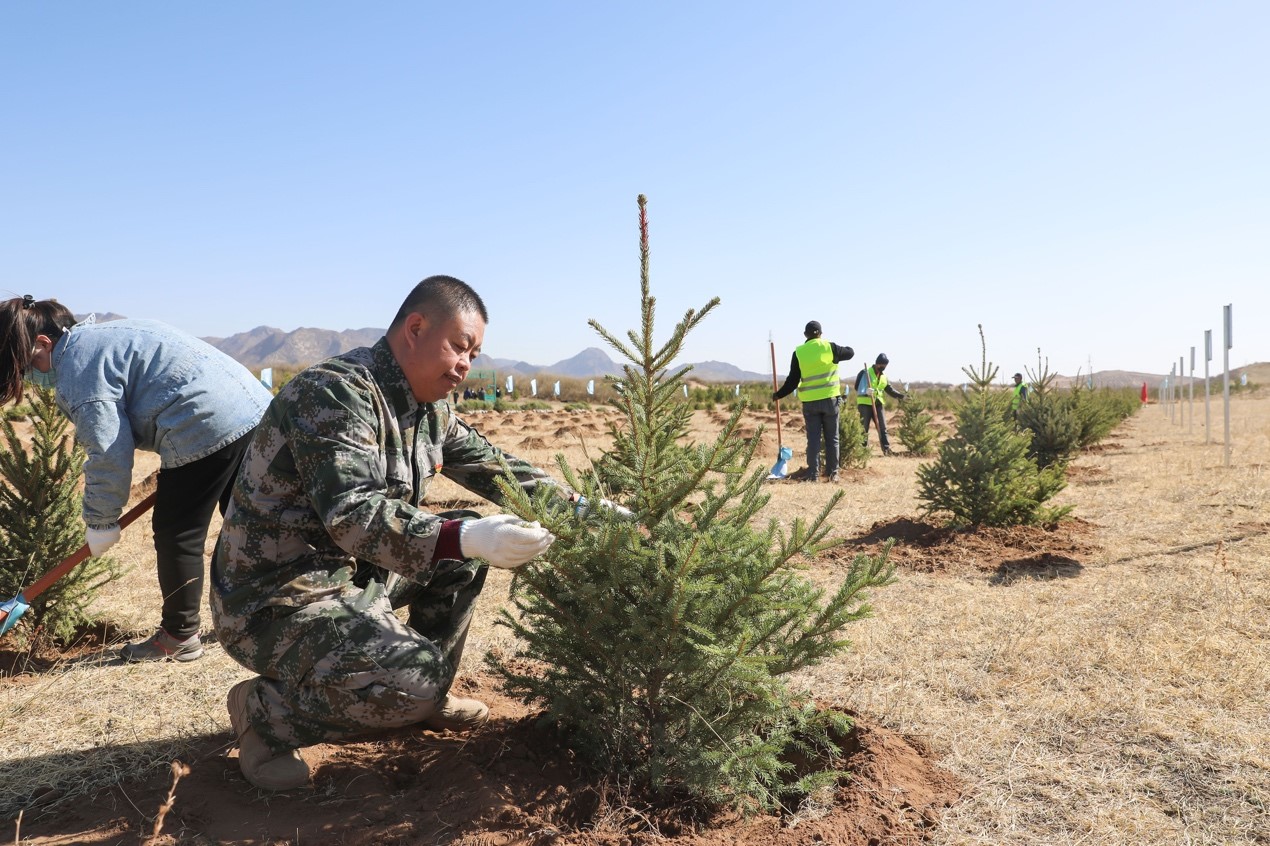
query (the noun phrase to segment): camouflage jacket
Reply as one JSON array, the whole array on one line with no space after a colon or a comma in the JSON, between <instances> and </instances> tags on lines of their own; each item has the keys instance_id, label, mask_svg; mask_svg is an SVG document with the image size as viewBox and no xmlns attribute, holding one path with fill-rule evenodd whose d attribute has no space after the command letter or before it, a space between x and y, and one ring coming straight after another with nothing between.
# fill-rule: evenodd
<instances>
[{"instance_id":1,"label":"camouflage jacket","mask_svg":"<svg viewBox=\"0 0 1270 846\"><path fill-rule=\"evenodd\" d=\"M544 472L492 446L483 435L456 417L448 402L419 404L384 337L372 347L360 348L306 369L285 385L265 413L241 467L213 561L213 609L221 616L242 619L268 606L299 607L353 590L352 575L361 562L426 583L429 576L443 519L420 508L432 478L439 473L495 504L503 499L494 481L503 475L500 458L527 489L549 479Z\"/></svg>"}]
</instances>

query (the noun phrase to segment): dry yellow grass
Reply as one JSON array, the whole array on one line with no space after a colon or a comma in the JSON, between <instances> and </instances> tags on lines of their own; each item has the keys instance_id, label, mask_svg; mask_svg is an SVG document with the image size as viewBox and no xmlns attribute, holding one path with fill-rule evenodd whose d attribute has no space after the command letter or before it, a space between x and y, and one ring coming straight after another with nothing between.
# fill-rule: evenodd
<instances>
[{"instance_id":1,"label":"dry yellow grass","mask_svg":"<svg viewBox=\"0 0 1270 846\"><path fill-rule=\"evenodd\" d=\"M1074 578L1025 579L993 585L985 574L900 574L900 582L873 597L877 615L853 629L856 650L804 677L819 698L855 708L928 742L970 787L931 836L937 844L1025 844L1266 843L1270 829L1270 674L1265 661L1270 601L1270 398L1256 393L1233 401L1234 467L1223 468L1221 444L1205 445L1199 425L1193 437L1152 406L1113 434L1112 447L1077 460L1088 473L1060 495L1094 530L1101 549ZM34 783L58 783L66 796L123 778L145 768L164 769L196 738L229 731L223 694L244 672L213 644L206 658L190 665L123 666L109 654L20 680L0 682L0 805L12 818ZM848 494L834 517L838 535L858 534L876 522L916 513L915 460L876 455L842 487ZM605 446L605 435L576 432L590 417L564 414L478 421L493 440L546 467L560 450L576 465ZM157 620L158 601L146 524L139 523L128 533L120 553L134 569L98 599L102 612L140 634ZM491 622L506 598L508 574L492 572L469 643L466 669L475 672L483 652L508 648L508 632ZM829 484L773 484L768 516L784 522L819 509L834 489ZM746 422L768 424L755 465L771 465L777 453L770 413ZM796 450L791 470L803 463L801 423L785 412L784 442ZM436 500L471 498L445 481L433 491ZM716 431L719 422L703 411L694 420L701 435ZM532 435L553 444L548 450L520 449L516 444ZM836 574L812 568L814 577L831 581ZM557 438L551 433L564 424L576 431ZM1215 430L1220 434L1220 404L1214 404Z\"/></svg>"}]
</instances>

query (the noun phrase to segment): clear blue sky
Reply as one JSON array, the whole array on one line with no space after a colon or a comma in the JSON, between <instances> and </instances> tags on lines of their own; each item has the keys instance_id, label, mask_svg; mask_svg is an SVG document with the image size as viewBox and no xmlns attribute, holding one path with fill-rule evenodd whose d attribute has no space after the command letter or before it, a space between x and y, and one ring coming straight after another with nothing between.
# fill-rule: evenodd
<instances>
[{"instance_id":1,"label":"clear blue sky","mask_svg":"<svg viewBox=\"0 0 1270 846\"><path fill-rule=\"evenodd\" d=\"M470 281L491 306L486 352L544 365L601 343L585 324L592 316L619 334L638 325L637 193L650 197L653 288L666 332L681 313L718 295L724 303L690 340L683 360L721 359L760 373L769 369L768 336L773 332L782 371L807 319L820 319L829 339L854 346L858 359L888 352L893 379L961 381L960 366L979 362L978 322L1004 375L1035 363L1038 345L1055 369L1166 370L1213 331L1219 369L1221 305L1235 304L1234 366L1270 357L1270 3L1262 2L1012 2L330 3L10 2L0 5L0 97L4 175L0 227L0 290L56 297L78 312L106 311L165 320L200 336L225 336L264 324L287 329L385 327L414 282L438 272Z\"/></svg>"}]
</instances>

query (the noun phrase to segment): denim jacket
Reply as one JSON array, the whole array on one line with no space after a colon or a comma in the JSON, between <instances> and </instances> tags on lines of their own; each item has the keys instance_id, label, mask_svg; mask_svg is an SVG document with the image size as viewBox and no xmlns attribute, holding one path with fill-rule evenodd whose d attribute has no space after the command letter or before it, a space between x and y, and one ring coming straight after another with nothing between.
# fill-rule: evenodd
<instances>
[{"instance_id":1,"label":"denim jacket","mask_svg":"<svg viewBox=\"0 0 1270 846\"><path fill-rule=\"evenodd\" d=\"M54 346L52 361L56 374L56 401L75 426L76 438L86 451L83 517L88 526L103 527L117 523L130 493L135 449L159 453L162 468L176 468L208 456L254 429L273 396L246 368L207 343L160 322L145 320L119 320L75 325Z\"/></svg>"}]
</instances>

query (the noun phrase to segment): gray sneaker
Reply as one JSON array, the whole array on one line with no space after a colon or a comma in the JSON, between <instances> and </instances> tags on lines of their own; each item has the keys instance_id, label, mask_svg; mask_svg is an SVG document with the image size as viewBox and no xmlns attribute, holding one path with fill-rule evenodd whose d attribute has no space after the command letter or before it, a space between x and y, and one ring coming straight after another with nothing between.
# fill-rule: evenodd
<instances>
[{"instance_id":1,"label":"gray sneaker","mask_svg":"<svg viewBox=\"0 0 1270 846\"><path fill-rule=\"evenodd\" d=\"M164 629L159 628L154 635L146 640L127 644L120 651L121 658L129 662L156 661L168 659L184 662L192 661L202 657L204 651L197 633L185 640L179 641L168 635Z\"/></svg>"}]
</instances>

